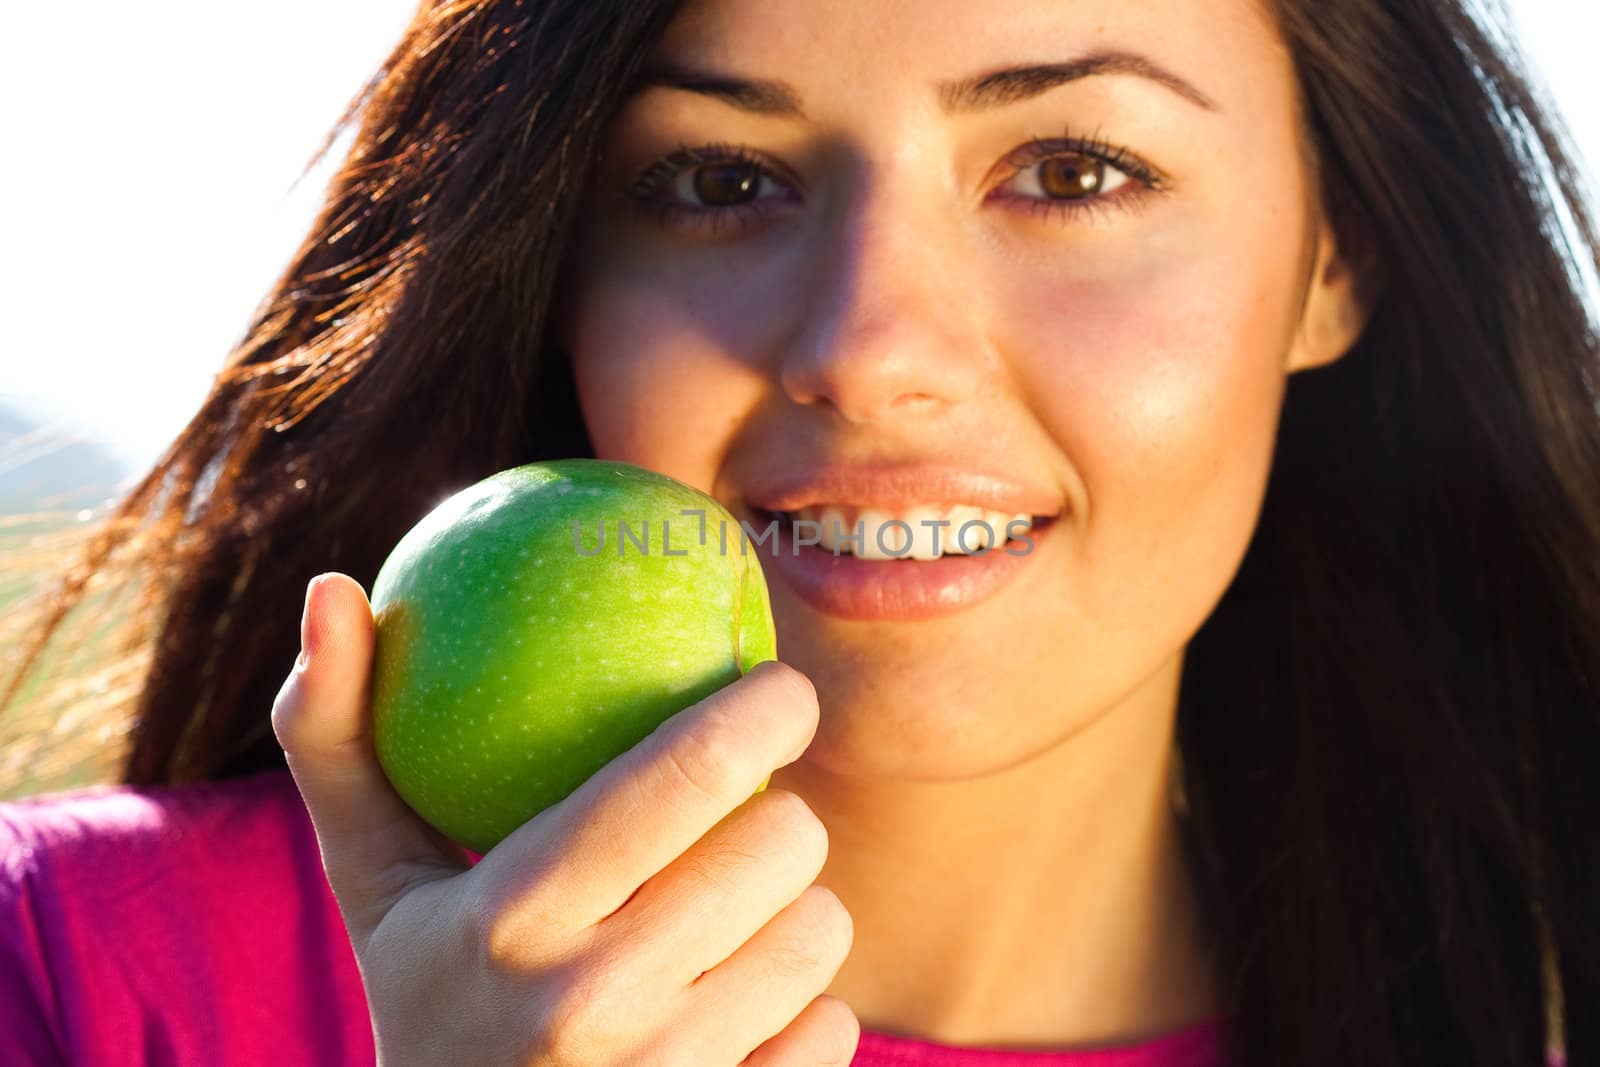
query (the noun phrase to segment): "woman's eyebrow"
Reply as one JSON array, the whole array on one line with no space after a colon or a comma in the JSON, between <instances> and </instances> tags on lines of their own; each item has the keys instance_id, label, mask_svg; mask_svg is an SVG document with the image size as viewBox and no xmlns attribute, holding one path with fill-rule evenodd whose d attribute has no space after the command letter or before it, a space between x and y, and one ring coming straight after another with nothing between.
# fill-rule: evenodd
<instances>
[{"instance_id":1,"label":"woman's eyebrow","mask_svg":"<svg viewBox=\"0 0 1600 1067\"><path fill-rule=\"evenodd\" d=\"M1165 87L1205 110L1219 111L1218 105L1206 94L1185 79L1147 57L1131 52L1109 50L1096 52L1064 62L1025 65L1002 68L935 85L941 107L947 115L970 114L1026 100L1061 85L1097 75L1123 75L1143 78ZM654 87L674 88L719 99L740 110L771 117L805 119L799 94L784 81L744 78L660 59L650 62L634 80L629 96Z\"/></svg>"}]
</instances>

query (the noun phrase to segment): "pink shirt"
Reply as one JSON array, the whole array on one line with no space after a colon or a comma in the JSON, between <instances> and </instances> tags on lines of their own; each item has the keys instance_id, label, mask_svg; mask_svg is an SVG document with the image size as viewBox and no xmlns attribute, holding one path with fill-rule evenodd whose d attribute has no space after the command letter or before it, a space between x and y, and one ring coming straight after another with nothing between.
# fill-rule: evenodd
<instances>
[{"instance_id":1,"label":"pink shirt","mask_svg":"<svg viewBox=\"0 0 1600 1067\"><path fill-rule=\"evenodd\" d=\"M336 903L326 881L310 821L288 772L272 771L242 779L172 788L100 787L0 804L0 1064L117 1067L136 1064L299 1065L372 1064L374 1052L364 993ZM1220 1029L1215 1019L1138 1045L1084 1052L1016 1052L950 1047L863 1029L854 1067L1220 1067Z\"/></svg>"}]
</instances>

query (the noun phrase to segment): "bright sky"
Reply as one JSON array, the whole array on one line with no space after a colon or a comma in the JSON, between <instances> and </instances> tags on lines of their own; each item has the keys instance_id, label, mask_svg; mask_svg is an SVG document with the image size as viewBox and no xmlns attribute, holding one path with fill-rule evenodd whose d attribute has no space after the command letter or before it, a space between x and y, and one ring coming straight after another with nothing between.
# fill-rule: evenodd
<instances>
[{"instance_id":1,"label":"bright sky","mask_svg":"<svg viewBox=\"0 0 1600 1067\"><path fill-rule=\"evenodd\" d=\"M7 53L0 65L0 109L10 162L0 175L6 234L0 264L0 400L22 403L97 435L137 465L151 462L198 406L222 360L307 230L332 166L327 163L290 189L343 107L390 48L412 13L414 0L170 0L137 4L108 0L10 4L5 15ZM1592 46L1599 18L1575 0L1513 0L1528 45L1587 157L1600 165L1600 115Z\"/></svg>"}]
</instances>

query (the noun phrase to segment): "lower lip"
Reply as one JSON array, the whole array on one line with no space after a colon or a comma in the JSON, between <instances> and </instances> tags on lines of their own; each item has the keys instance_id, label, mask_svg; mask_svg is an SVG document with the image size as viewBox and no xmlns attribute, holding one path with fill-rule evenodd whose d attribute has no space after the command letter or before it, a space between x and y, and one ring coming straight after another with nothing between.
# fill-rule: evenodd
<instances>
[{"instance_id":1,"label":"lower lip","mask_svg":"<svg viewBox=\"0 0 1600 1067\"><path fill-rule=\"evenodd\" d=\"M792 526L780 521L773 539L753 548L801 599L818 611L836 617L855 620L917 620L934 618L963 611L993 596L1029 568L1057 521L1052 518L1041 521L1027 533L1028 541L1014 540L978 556L946 555L934 560L866 560L813 545L793 546ZM764 516L757 530L770 520Z\"/></svg>"}]
</instances>

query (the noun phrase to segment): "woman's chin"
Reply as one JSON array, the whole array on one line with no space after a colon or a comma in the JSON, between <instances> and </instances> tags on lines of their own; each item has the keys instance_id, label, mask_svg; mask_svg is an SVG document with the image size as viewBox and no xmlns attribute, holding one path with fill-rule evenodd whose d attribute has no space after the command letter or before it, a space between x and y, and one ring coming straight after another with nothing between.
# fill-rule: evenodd
<instances>
[{"instance_id":1,"label":"woman's chin","mask_svg":"<svg viewBox=\"0 0 1600 1067\"><path fill-rule=\"evenodd\" d=\"M1038 715L1036 701L1025 695L997 689L993 662L970 677L951 676L948 664L908 661L902 655L898 663L864 664L847 656L824 654L814 659L792 643L780 656L809 676L819 694L820 718L816 735L801 760L807 767L835 776L931 781L967 778L1004 770L1052 744L1056 731Z\"/></svg>"}]
</instances>

